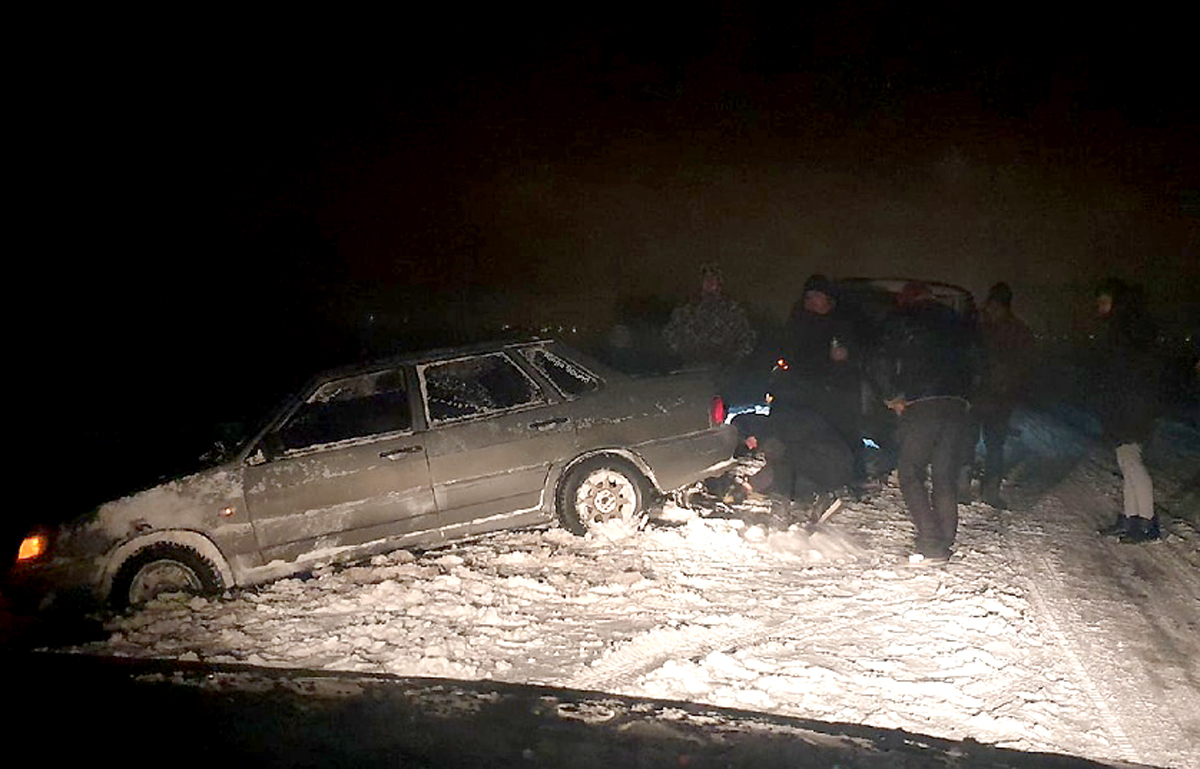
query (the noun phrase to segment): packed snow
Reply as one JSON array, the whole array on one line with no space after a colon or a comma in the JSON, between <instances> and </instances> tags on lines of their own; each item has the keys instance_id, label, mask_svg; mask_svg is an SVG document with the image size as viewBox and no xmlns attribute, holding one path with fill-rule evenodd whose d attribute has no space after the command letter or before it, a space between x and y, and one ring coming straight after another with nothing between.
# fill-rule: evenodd
<instances>
[{"instance_id":1,"label":"packed snow","mask_svg":"<svg viewBox=\"0 0 1200 769\"><path fill-rule=\"evenodd\" d=\"M425 553L398 552L210 599L178 595L160 597L140 610L110 619L108 639L72 649L83 653L530 683L711 704L784 715L893 728L1022 749L1172 767L1200 767L1200 536L1182 514L1165 518L1163 542L1122 545L1095 532L1118 511L1120 483L1113 458L1080 427L1042 413L1022 412L1014 422L1012 481L1003 489L1014 510L963 504L957 553L948 565L910 564L912 531L893 476L816 528L774 521L757 501L722 514L668 504L648 526L577 537L559 529L503 533ZM1182 504L1184 480L1200 463L1196 425L1170 424L1167 449L1149 452L1164 504Z\"/></svg>"}]
</instances>

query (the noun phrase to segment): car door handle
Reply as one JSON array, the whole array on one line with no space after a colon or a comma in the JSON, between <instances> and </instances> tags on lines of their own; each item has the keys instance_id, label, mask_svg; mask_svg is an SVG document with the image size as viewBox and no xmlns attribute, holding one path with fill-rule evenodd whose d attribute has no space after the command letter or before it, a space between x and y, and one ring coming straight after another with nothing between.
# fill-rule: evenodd
<instances>
[{"instance_id":1,"label":"car door handle","mask_svg":"<svg viewBox=\"0 0 1200 769\"><path fill-rule=\"evenodd\" d=\"M558 417L542 421L530 423L529 427L532 429L541 430L545 430L557 425L566 423L570 420L566 417Z\"/></svg>"},{"instance_id":2,"label":"car door handle","mask_svg":"<svg viewBox=\"0 0 1200 769\"><path fill-rule=\"evenodd\" d=\"M416 445L383 452L380 453L380 457L391 460L397 459L403 455L421 452L423 447L419 445Z\"/></svg>"}]
</instances>

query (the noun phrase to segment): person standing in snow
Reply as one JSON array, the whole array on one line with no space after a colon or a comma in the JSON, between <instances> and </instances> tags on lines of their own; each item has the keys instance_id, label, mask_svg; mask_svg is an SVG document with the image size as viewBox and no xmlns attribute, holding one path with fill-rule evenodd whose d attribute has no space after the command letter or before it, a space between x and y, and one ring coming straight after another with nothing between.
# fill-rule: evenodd
<instances>
[{"instance_id":1,"label":"person standing in snow","mask_svg":"<svg viewBox=\"0 0 1200 769\"><path fill-rule=\"evenodd\" d=\"M738 302L724 295L722 276L717 265L707 264L702 267L700 295L675 308L662 334L669 349L687 365L710 367L732 367L749 355L754 346L756 336L745 310Z\"/></svg>"},{"instance_id":2,"label":"person standing in snow","mask_svg":"<svg viewBox=\"0 0 1200 769\"><path fill-rule=\"evenodd\" d=\"M1004 471L1004 451L1011 415L1024 387L1030 366L1035 340L1028 326L1012 312L1012 289L1001 281L990 288L982 312L981 336L983 356L983 370L981 380L972 400L972 409L984 442L984 465L979 494L984 503L996 508L1007 509L1007 503L999 494Z\"/></svg>"},{"instance_id":3,"label":"person standing in snow","mask_svg":"<svg viewBox=\"0 0 1200 769\"><path fill-rule=\"evenodd\" d=\"M899 458L897 467L902 495L916 531L916 554L925 559L944 560L950 557L957 533L957 484L969 416L967 396L974 376L973 328L951 308L938 302L927 285L914 282L904 285L895 310L888 317L884 331L880 388L888 408L898 415ZM925 487L928 474L931 488Z\"/></svg>"},{"instance_id":4,"label":"person standing in snow","mask_svg":"<svg viewBox=\"0 0 1200 769\"><path fill-rule=\"evenodd\" d=\"M777 398L815 409L828 418L847 445L855 460L855 481L863 481L861 382L863 354L862 325L848 310L839 304L835 286L825 275L813 274L805 283L802 295L791 310L785 331L785 357L789 365L787 384L776 394Z\"/></svg>"},{"instance_id":5,"label":"person standing in snow","mask_svg":"<svg viewBox=\"0 0 1200 769\"><path fill-rule=\"evenodd\" d=\"M1152 479L1142 459L1142 450L1153 430L1157 400L1157 384L1154 351L1155 331L1143 308L1137 290L1118 279L1106 279L1096 289L1097 310L1104 327L1099 339L1093 371L1094 391L1097 397L1096 409L1105 437L1114 448L1123 481L1123 509L1113 524L1101 530L1106 535L1118 536L1122 542L1136 543L1160 538L1159 522L1154 510Z\"/></svg>"}]
</instances>

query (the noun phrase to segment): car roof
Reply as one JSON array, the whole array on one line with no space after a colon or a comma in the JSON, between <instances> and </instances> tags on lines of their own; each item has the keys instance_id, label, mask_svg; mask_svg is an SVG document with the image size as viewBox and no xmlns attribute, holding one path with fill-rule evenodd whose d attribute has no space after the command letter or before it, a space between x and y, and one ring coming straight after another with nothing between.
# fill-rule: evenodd
<instances>
[{"instance_id":1,"label":"car roof","mask_svg":"<svg viewBox=\"0 0 1200 769\"><path fill-rule=\"evenodd\" d=\"M324 381L373 372L383 369L418 363L425 363L484 353L497 352L507 349L539 344L547 344L562 345L556 339L545 337L528 337L517 339L501 339L455 346L410 351L391 356L372 359L325 370L318 373L309 379L308 386Z\"/></svg>"},{"instance_id":2,"label":"car roof","mask_svg":"<svg viewBox=\"0 0 1200 769\"><path fill-rule=\"evenodd\" d=\"M275 406L264 413L261 422L248 435L236 455L239 462L244 459L244 455L262 434L266 433L282 414L289 411L314 390L326 383L334 380L406 365L450 359L468 355L493 352L536 344L561 344L551 338L529 337L518 339L502 339L456 346L411 351L399 354L322 370L304 380L302 384L291 390Z\"/></svg>"},{"instance_id":3,"label":"car roof","mask_svg":"<svg viewBox=\"0 0 1200 769\"><path fill-rule=\"evenodd\" d=\"M897 278L891 277L881 278L851 277L832 281L839 287L850 287L865 286L884 290L890 293L899 293L907 283L918 282L928 286L933 292L935 296L949 296L972 297L971 292L963 287L944 282L907 278Z\"/></svg>"},{"instance_id":4,"label":"car roof","mask_svg":"<svg viewBox=\"0 0 1200 769\"><path fill-rule=\"evenodd\" d=\"M496 352L535 345L551 345L570 354L572 358L583 364L604 380L622 376L602 363L553 337L525 337L510 339L502 339L456 346L414 351L324 370L310 377L299 387L293 390L273 408L264 414L262 422L251 432L235 454L237 463L243 461L245 456L262 435L266 433L279 418L293 408L313 391L329 381L401 366L440 361L476 354Z\"/></svg>"},{"instance_id":5,"label":"car roof","mask_svg":"<svg viewBox=\"0 0 1200 769\"><path fill-rule=\"evenodd\" d=\"M950 283L909 278L886 277L882 278L852 277L832 281L840 293L860 296L885 293L892 296L898 295L907 283L918 282L930 288L935 299L953 308L956 312L970 314L974 312L975 306L973 294L967 289Z\"/></svg>"}]
</instances>

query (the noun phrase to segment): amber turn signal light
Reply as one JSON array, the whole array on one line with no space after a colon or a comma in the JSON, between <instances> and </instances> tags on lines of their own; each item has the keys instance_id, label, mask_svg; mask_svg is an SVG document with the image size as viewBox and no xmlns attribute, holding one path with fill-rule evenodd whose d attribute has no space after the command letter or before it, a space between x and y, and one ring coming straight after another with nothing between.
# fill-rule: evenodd
<instances>
[{"instance_id":1,"label":"amber turn signal light","mask_svg":"<svg viewBox=\"0 0 1200 769\"><path fill-rule=\"evenodd\" d=\"M35 533L25 537L21 543L18 553L17 561L29 561L40 557L48 551L49 539L47 535L43 533Z\"/></svg>"}]
</instances>

